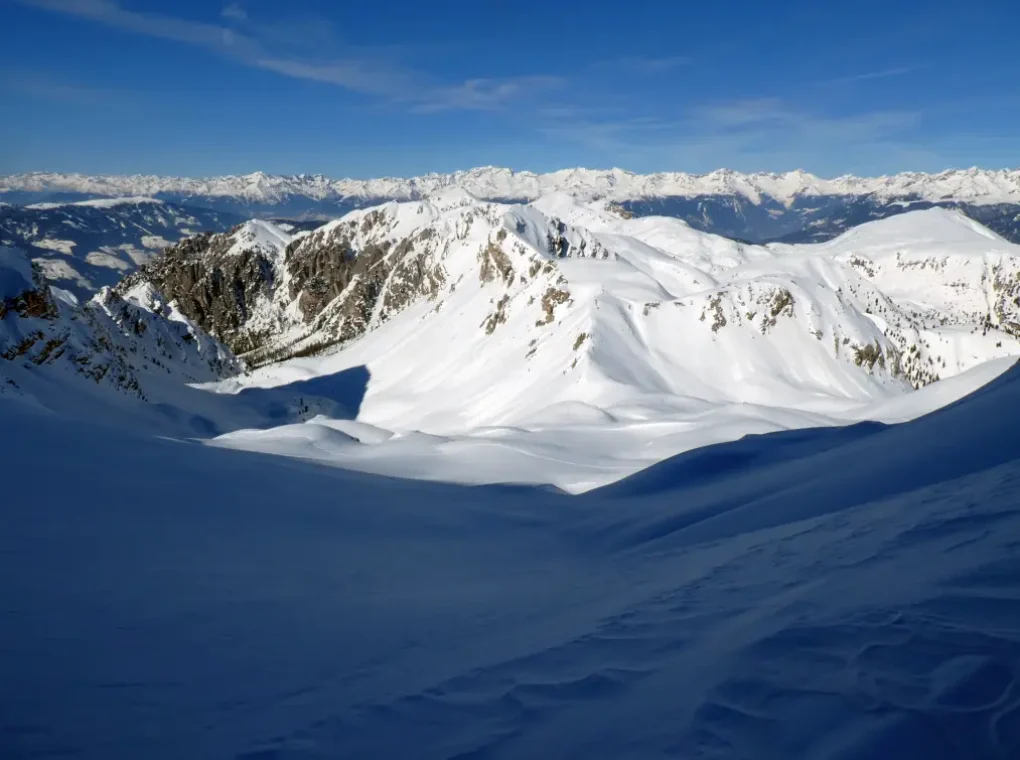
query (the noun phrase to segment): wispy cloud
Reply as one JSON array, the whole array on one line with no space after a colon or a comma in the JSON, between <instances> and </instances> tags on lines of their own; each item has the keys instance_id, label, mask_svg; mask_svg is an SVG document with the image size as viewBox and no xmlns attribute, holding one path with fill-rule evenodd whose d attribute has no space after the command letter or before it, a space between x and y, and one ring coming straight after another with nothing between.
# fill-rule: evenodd
<instances>
[{"instance_id":1,"label":"wispy cloud","mask_svg":"<svg viewBox=\"0 0 1020 760\"><path fill-rule=\"evenodd\" d=\"M716 102L693 107L674 118L634 117L623 119L560 119L543 127L544 134L580 144L606 155L613 161L626 160L637 166L682 168L691 171L706 171L723 166L750 171L786 169L806 165L819 170L853 159L860 164L895 153L899 158L915 160L924 153L907 138L920 122L921 113L907 110L862 111L839 114L824 114L801 108L777 98L754 99Z\"/></svg>"},{"instance_id":2,"label":"wispy cloud","mask_svg":"<svg viewBox=\"0 0 1020 760\"><path fill-rule=\"evenodd\" d=\"M827 79L819 81L819 84L833 84L848 83L889 78L909 74L921 70L925 66L915 65L910 66L891 68L864 72Z\"/></svg>"},{"instance_id":3,"label":"wispy cloud","mask_svg":"<svg viewBox=\"0 0 1020 760\"><path fill-rule=\"evenodd\" d=\"M430 92L423 102L416 105L413 110L424 113L455 109L474 110L492 110L503 106L508 101L532 97L547 91L564 86L566 82L565 78L549 76L523 76L523 77L504 79L473 79L452 87L442 87Z\"/></svg>"},{"instance_id":4,"label":"wispy cloud","mask_svg":"<svg viewBox=\"0 0 1020 760\"><path fill-rule=\"evenodd\" d=\"M906 129L917 124L920 118L920 112L909 110L886 110L834 115L823 115L789 106L780 99L766 98L718 103L696 108L691 112L695 123L700 123L704 131L754 135L766 135L782 138L796 135L797 139L838 138L860 140Z\"/></svg>"},{"instance_id":5,"label":"wispy cloud","mask_svg":"<svg viewBox=\"0 0 1020 760\"><path fill-rule=\"evenodd\" d=\"M596 62L591 66L597 70L609 70L622 72L630 74L647 75L661 74L691 64L693 59L687 56L674 55L658 57L626 56Z\"/></svg>"},{"instance_id":6,"label":"wispy cloud","mask_svg":"<svg viewBox=\"0 0 1020 760\"><path fill-rule=\"evenodd\" d=\"M695 108L693 114L695 118L719 127L737 127L750 124L762 124L795 120L796 114L788 110L778 98L757 98L716 103Z\"/></svg>"},{"instance_id":7,"label":"wispy cloud","mask_svg":"<svg viewBox=\"0 0 1020 760\"><path fill-rule=\"evenodd\" d=\"M107 105L114 100L114 93L106 90L74 84L54 79L36 72L8 69L0 71L0 92L10 93L37 101L78 106L90 106Z\"/></svg>"},{"instance_id":8,"label":"wispy cloud","mask_svg":"<svg viewBox=\"0 0 1020 760\"><path fill-rule=\"evenodd\" d=\"M318 42L331 33L328 23L309 22L255 23L240 4L232 3L221 9L223 24L206 22L126 9L114 0L15 0L23 5L85 19L127 32L196 46L246 65L293 78L323 83L405 104L420 112L456 109L473 110L492 110L563 83L558 77L526 76L497 79L475 78L453 83L440 82L422 72L394 61L391 56L366 54L364 47L352 53L314 59L303 54L310 36Z\"/></svg>"},{"instance_id":9,"label":"wispy cloud","mask_svg":"<svg viewBox=\"0 0 1020 760\"><path fill-rule=\"evenodd\" d=\"M225 19L236 21L245 21L248 17L247 13L239 3L231 3L223 8L220 15Z\"/></svg>"},{"instance_id":10,"label":"wispy cloud","mask_svg":"<svg viewBox=\"0 0 1020 760\"><path fill-rule=\"evenodd\" d=\"M415 73L395 68L377 68L358 60L342 60L324 64L310 63L266 56L254 58L249 62L254 66L293 78L308 80L339 86L352 91L369 94L399 97L413 86Z\"/></svg>"}]
</instances>

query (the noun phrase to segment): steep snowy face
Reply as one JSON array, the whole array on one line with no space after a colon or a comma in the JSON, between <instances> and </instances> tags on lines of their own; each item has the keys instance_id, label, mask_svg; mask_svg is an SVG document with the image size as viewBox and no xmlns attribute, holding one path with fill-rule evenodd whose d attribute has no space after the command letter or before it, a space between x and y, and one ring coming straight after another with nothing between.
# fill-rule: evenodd
<instances>
[{"instance_id":1,"label":"steep snowy face","mask_svg":"<svg viewBox=\"0 0 1020 760\"><path fill-rule=\"evenodd\" d=\"M231 214L181 206L143 197L97 199L71 203L42 203L22 207L6 206L0 209L0 244L28 251L48 281L74 293L84 301L101 287L111 285L149 259L162 248L185 237L206 230L224 230L242 220Z\"/></svg>"},{"instance_id":2,"label":"steep snowy face","mask_svg":"<svg viewBox=\"0 0 1020 760\"><path fill-rule=\"evenodd\" d=\"M24 372L57 372L62 379L89 380L145 400L148 378L169 377L178 382L208 382L240 372L244 367L223 345L209 336L146 283L116 294L107 287L83 305L70 293L48 286L39 271L22 252L0 247L0 385L8 392L16 391Z\"/></svg>"}]
</instances>

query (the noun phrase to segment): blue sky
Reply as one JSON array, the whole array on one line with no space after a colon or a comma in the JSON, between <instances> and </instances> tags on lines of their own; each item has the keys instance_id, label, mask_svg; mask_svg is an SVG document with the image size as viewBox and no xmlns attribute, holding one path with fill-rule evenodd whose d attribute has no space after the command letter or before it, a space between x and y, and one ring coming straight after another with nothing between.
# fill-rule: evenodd
<instances>
[{"instance_id":1,"label":"blue sky","mask_svg":"<svg viewBox=\"0 0 1020 760\"><path fill-rule=\"evenodd\" d=\"M442 172L486 164L543 171L574 166L700 172L726 167L744 171L805 169L824 176L1020 165L1020 67L1015 38L1020 12L1012 2L746 2L693 3L652 0L569 2L518 0L434 0L419 2L276 0L0 0L0 174L36 170L96 173L155 173L199 176L256 171L362 177Z\"/></svg>"}]
</instances>

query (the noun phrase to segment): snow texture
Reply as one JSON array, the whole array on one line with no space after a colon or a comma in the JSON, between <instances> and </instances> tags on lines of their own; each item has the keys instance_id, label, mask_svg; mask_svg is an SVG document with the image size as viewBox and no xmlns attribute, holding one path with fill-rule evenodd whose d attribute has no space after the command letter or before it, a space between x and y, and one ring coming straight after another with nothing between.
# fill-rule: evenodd
<instances>
[{"instance_id":1,"label":"snow texture","mask_svg":"<svg viewBox=\"0 0 1020 760\"><path fill-rule=\"evenodd\" d=\"M37 282L25 256L0 250L0 477L0 757L7 758L310 760L314 758L1014 758L1020 755L1020 511L1020 370L1013 330L1018 249L959 215L938 209L873 223L825 245L757 247L697 232L674 219L620 219L605 206L552 195L528 207L485 203L457 190L426 201L388 205L372 217L387 234L408 236L433 228L447 283L434 300L414 300L335 353L294 359L248 373L232 354L146 281L84 301ZM274 257L290 238L280 228L255 222L234 233ZM570 294L542 305L550 287ZM497 241L504 254L478 258Z\"/></svg>"},{"instance_id":2,"label":"snow texture","mask_svg":"<svg viewBox=\"0 0 1020 760\"><path fill-rule=\"evenodd\" d=\"M18 445L3 450L5 497L0 516L0 734L5 758L299 758L375 757L1014 758L1020 750L1020 569L1017 565L1020 378L1014 369L969 398L914 422L889 427L873 424L758 436L681 455L610 487L572 498L543 489L415 483L76 423L0 399L0 430Z\"/></svg>"}]
</instances>

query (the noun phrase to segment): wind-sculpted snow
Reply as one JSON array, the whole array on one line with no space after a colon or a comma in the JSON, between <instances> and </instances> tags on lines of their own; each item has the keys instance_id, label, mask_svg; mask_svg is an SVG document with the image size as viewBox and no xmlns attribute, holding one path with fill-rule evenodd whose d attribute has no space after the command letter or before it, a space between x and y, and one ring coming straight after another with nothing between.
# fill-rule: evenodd
<instances>
[{"instance_id":1,"label":"wind-sculpted snow","mask_svg":"<svg viewBox=\"0 0 1020 760\"><path fill-rule=\"evenodd\" d=\"M762 436L687 454L604 490L573 498L543 489L457 486L381 478L291 460L97 428L26 410L0 398L0 428L19 444L4 450L5 496L0 516L0 734L5 758L270 758L402 757L1013 758L1020 752L1020 574L1016 556L1020 519L1014 501L1020 482L1020 381L1016 368L959 403L904 425L817 429ZM57 450L62 477L51 477Z\"/></svg>"}]
</instances>

